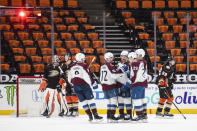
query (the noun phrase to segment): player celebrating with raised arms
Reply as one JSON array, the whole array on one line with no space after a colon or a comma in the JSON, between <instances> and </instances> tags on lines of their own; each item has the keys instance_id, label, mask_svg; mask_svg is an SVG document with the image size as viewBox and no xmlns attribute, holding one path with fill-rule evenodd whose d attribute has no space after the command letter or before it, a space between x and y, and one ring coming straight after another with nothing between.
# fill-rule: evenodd
<instances>
[{"instance_id":1,"label":"player celebrating with raised arms","mask_svg":"<svg viewBox=\"0 0 197 131\"><path fill-rule=\"evenodd\" d=\"M70 70L68 74L68 80L73 86L75 92L78 98L82 105L82 106L86 113L89 117L89 121L93 121L93 115L95 120L100 120L104 119L102 117L98 115L96 105L97 104L93 101L94 97L92 90L92 88L94 89L98 88L98 87L97 83L93 81L94 80L90 77L90 73L88 65L85 62L85 55L82 53L77 53L75 57L77 62L72 64L70 68Z\"/></svg>"}]
</instances>

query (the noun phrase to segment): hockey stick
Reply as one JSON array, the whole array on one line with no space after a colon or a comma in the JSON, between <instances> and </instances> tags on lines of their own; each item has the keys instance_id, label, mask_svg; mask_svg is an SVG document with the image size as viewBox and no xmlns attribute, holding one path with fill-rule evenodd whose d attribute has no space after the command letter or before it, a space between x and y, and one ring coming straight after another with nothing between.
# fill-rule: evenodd
<instances>
[{"instance_id":1,"label":"hockey stick","mask_svg":"<svg viewBox=\"0 0 197 131\"><path fill-rule=\"evenodd\" d=\"M99 83L101 83L99 79L95 74L95 73L90 70L91 72L98 82ZM89 70L90 68L90 66L94 61L96 57L94 57L90 63L88 67Z\"/></svg>"},{"instance_id":2,"label":"hockey stick","mask_svg":"<svg viewBox=\"0 0 197 131\"><path fill-rule=\"evenodd\" d=\"M176 105L171 99L170 99L170 95L169 94L167 90L165 88L165 92L168 98L168 100L169 98L170 100L176 108L183 117L186 121L186 118Z\"/></svg>"}]
</instances>

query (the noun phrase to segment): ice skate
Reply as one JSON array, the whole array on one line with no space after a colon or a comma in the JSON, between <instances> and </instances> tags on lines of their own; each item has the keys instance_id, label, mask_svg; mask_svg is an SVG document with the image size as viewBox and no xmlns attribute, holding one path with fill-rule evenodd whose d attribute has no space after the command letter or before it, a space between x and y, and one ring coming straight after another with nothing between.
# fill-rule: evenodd
<instances>
[{"instance_id":1,"label":"ice skate","mask_svg":"<svg viewBox=\"0 0 197 131\"><path fill-rule=\"evenodd\" d=\"M131 120L131 115L130 114L126 114L124 117L125 122L126 121Z\"/></svg>"},{"instance_id":2,"label":"ice skate","mask_svg":"<svg viewBox=\"0 0 197 131\"><path fill-rule=\"evenodd\" d=\"M142 122L143 118L143 116L141 115L137 115L137 117L132 119L132 121L141 122Z\"/></svg>"},{"instance_id":3,"label":"ice skate","mask_svg":"<svg viewBox=\"0 0 197 131\"><path fill-rule=\"evenodd\" d=\"M164 117L167 118L173 118L174 116L174 115L168 112L164 112Z\"/></svg>"},{"instance_id":4,"label":"ice skate","mask_svg":"<svg viewBox=\"0 0 197 131\"><path fill-rule=\"evenodd\" d=\"M64 111L65 113L64 109L58 114L61 118L62 117L64 116Z\"/></svg>"},{"instance_id":5,"label":"ice skate","mask_svg":"<svg viewBox=\"0 0 197 131\"><path fill-rule=\"evenodd\" d=\"M159 118L163 118L164 116L162 113L157 111L156 113L156 117Z\"/></svg>"},{"instance_id":6,"label":"ice skate","mask_svg":"<svg viewBox=\"0 0 197 131\"><path fill-rule=\"evenodd\" d=\"M124 121L124 119L125 115L123 114L119 114L117 118L119 122L120 121Z\"/></svg>"},{"instance_id":7,"label":"ice skate","mask_svg":"<svg viewBox=\"0 0 197 131\"><path fill-rule=\"evenodd\" d=\"M46 116L48 118L49 117L47 108L42 115L41 113L42 116Z\"/></svg>"},{"instance_id":8,"label":"ice skate","mask_svg":"<svg viewBox=\"0 0 197 131\"><path fill-rule=\"evenodd\" d=\"M88 121L91 122L93 121L93 117L92 114L88 114L89 118Z\"/></svg>"},{"instance_id":9,"label":"ice skate","mask_svg":"<svg viewBox=\"0 0 197 131\"><path fill-rule=\"evenodd\" d=\"M96 113L94 113L93 116L94 116L94 120L97 122L99 122L103 121L103 117L100 116Z\"/></svg>"}]
</instances>

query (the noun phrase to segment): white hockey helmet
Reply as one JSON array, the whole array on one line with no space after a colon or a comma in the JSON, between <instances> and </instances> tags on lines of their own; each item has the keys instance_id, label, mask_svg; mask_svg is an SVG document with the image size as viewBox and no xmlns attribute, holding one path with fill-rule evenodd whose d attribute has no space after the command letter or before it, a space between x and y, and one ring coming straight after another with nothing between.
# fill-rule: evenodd
<instances>
[{"instance_id":1,"label":"white hockey helmet","mask_svg":"<svg viewBox=\"0 0 197 131\"><path fill-rule=\"evenodd\" d=\"M128 56L129 52L127 50L123 50L120 55L121 56Z\"/></svg>"},{"instance_id":2,"label":"white hockey helmet","mask_svg":"<svg viewBox=\"0 0 197 131\"><path fill-rule=\"evenodd\" d=\"M76 61L81 62L84 60L85 60L85 55L82 53L78 53L75 55Z\"/></svg>"},{"instance_id":3,"label":"white hockey helmet","mask_svg":"<svg viewBox=\"0 0 197 131\"><path fill-rule=\"evenodd\" d=\"M138 55L141 55L143 58L145 55L145 51L142 49L138 49L134 52Z\"/></svg>"},{"instance_id":4,"label":"white hockey helmet","mask_svg":"<svg viewBox=\"0 0 197 131\"><path fill-rule=\"evenodd\" d=\"M131 52L128 54L128 58L132 58L136 59L137 57L136 53L135 52Z\"/></svg>"},{"instance_id":5,"label":"white hockey helmet","mask_svg":"<svg viewBox=\"0 0 197 131\"><path fill-rule=\"evenodd\" d=\"M54 55L52 58L52 63L59 63L60 61L60 59L58 55Z\"/></svg>"},{"instance_id":6,"label":"white hockey helmet","mask_svg":"<svg viewBox=\"0 0 197 131\"><path fill-rule=\"evenodd\" d=\"M104 59L106 60L110 58L113 58L115 56L110 52L108 52L104 54Z\"/></svg>"}]
</instances>

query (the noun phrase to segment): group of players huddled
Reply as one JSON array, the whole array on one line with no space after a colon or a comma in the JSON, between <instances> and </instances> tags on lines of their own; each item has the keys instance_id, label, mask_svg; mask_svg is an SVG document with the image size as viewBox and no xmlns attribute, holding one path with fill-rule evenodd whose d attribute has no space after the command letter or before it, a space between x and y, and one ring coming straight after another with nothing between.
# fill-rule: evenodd
<instances>
[{"instance_id":1,"label":"group of players huddled","mask_svg":"<svg viewBox=\"0 0 197 131\"><path fill-rule=\"evenodd\" d=\"M59 116L78 116L78 100L83 108L85 112L88 116L90 121L96 120L97 121L102 121L103 117L99 116L97 110L96 104L94 100L93 89L98 89L98 83L101 84L102 89L104 93L105 98L107 101L107 122L114 122L122 120L125 121L131 120L134 121L140 121L147 122L147 107L145 99L145 88L148 87L147 76L148 78L147 69L147 63L145 59L144 60L145 52L143 49L138 49L134 52L130 52L123 50L120 55L121 59L117 65L113 65L114 55L110 52L104 53L104 58L105 62L100 68L100 79L97 78L93 72L91 72L90 67L85 61L86 59L84 53L79 53L75 55L76 61L72 61L70 54L65 54L65 61L62 63L57 55L53 56L52 61L45 69L45 73L42 80L39 90L43 92L44 94L43 110L42 115L49 117L53 113L55 105L53 104L56 98L60 106ZM175 64L173 59L168 61L170 61L161 68L157 81L158 87L159 87L160 99L158 106L156 115L161 117L165 116L174 116L168 112L170 112L170 107L172 103L173 99L172 91L171 91L174 78L174 66ZM132 113L134 107L137 117L133 118ZM162 110L166 100L167 100L166 106L164 110L164 115L162 114ZM117 117L115 114L117 107L119 110L119 114ZM93 80L94 77L98 79Z\"/></svg>"}]
</instances>

